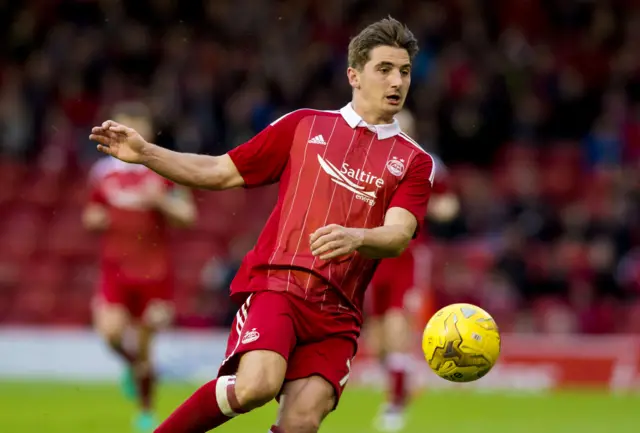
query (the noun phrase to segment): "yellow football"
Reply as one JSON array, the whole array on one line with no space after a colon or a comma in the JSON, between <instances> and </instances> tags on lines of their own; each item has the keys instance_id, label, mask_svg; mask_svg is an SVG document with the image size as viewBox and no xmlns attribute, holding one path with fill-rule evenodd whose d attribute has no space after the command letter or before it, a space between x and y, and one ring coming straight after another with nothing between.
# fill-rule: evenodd
<instances>
[{"instance_id":1,"label":"yellow football","mask_svg":"<svg viewBox=\"0 0 640 433\"><path fill-rule=\"evenodd\" d=\"M422 343L423 352L430 367L437 375L447 380L455 382L469 382L474 381L486 375L495 364L499 357L501 346L500 336L497 324L487 312L477 306L470 304L459 303L447 306L438 311L429 321L424 331Z\"/></svg>"}]
</instances>

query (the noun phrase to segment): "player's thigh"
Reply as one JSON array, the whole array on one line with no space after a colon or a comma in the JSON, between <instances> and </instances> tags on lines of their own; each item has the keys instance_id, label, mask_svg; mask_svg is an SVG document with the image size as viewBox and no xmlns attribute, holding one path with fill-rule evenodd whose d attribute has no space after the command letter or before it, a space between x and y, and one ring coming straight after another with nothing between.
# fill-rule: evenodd
<instances>
[{"instance_id":1,"label":"player's thigh","mask_svg":"<svg viewBox=\"0 0 640 433\"><path fill-rule=\"evenodd\" d=\"M384 332L384 322L382 316L372 315L367 318L363 334L368 349L373 355L379 356L383 354L385 349L384 344L385 333Z\"/></svg>"},{"instance_id":2,"label":"player's thigh","mask_svg":"<svg viewBox=\"0 0 640 433\"><path fill-rule=\"evenodd\" d=\"M127 288L130 309L132 314L139 326L143 327L154 332L167 328L173 323L174 316L173 293L173 285L170 279L165 280L142 282L135 284L130 284Z\"/></svg>"},{"instance_id":3,"label":"player's thigh","mask_svg":"<svg viewBox=\"0 0 640 433\"><path fill-rule=\"evenodd\" d=\"M340 336L333 336L319 341L296 346L289 360L286 376L286 383L317 376L327 382L333 391L332 407L335 408L349 379L351 371L351 364L357 350L357 335L345 334Z\"/></svg>"},{"instance_id":4,"label":"player's thigh","mask_svg":"<svg viewBox=\"0 0 640 433\"><path fill-rule=\"evenodd\" d=\"M163 298L149 297L146 301L138 319L140 327L145 329L149 333L153 334L161 330L169 328L174 321L175 313L174 305L172 300Z\"/></svg>"},{"instance_id":5,"label":"player's thigh","mask_svg":"<svg viewBox=\"0 0 640 433\"><path fill-rule=\"evenodd\" d=\"M411 316L402 308L395 307L388 310L384 316L382 323L382 327L383 339L386 352L405 352L410 348L412 340L412 335Z\"/></svg>"},{"instance_id":6,"label":"player's thigh","mask_svg":"<svg viewBox=\"0 0 640 433\"><path fill-rule=\"evenodd\" d=\"M408 311L407 304L407 296L414 288L414 277L413 262L411 257L403 257L398 263L397 275L390 281L389 294L383 318L383 339L386 352L392 352L405 351L409 347L411 340L411 315Z\"/></svg>"},{"instance_id":7,"label":"player's thigh","mask_svg":"<svg viewBox=\"0 0 640 433\"><path fill-rule=\"evenodd\" d=\"M286 296L282 293L265 291L251 295L240 308L232 324L225 357L219 371L219 377L224 376L235 375L236 390L238 394L260 399L269 397L273 398L280 390L284 381L288 360L296 343L296 336L292 318L292 311Z\"/></svg>"},{"instance_id":8,"label":"player's thigh","mask_svg":"<svg viewBox=\"0 0 640 433\"><path fill-rule=\"evenodd\" d=\"M288 433L313 433L317 432L323 420L334 409L336 402L336 395L333 385L321 376L314 375L309 377L293 380L286 383L281 394L277 425L284 431Z\"/></svg>"},{"instance_id":9,"label":"player's thigh","mask_svg":"<svg viewBox=\"0 0 640 433\"><path fill-rule=\"evenodd\" d=\"M249 410L261 406L274 399L282 389L285 378L287 367L287 360L279 353L269 350L254 350L243 353L239 357L239 364L235 377L235 392L239 403L245 410Z\"/></svg>"},{"instance_id":10,"label":"player's thigh","mask_svg":"<svg viewBox=\"0 0 640 433\"><path fill-rule=\"evenodd\" d=\"M98 299L94 302L92 310L94 327L100 335L109 340L122 338L126 330L132 321L128 310L123 304L110 302L104 299Z\"/></svg>"}]
</instances>

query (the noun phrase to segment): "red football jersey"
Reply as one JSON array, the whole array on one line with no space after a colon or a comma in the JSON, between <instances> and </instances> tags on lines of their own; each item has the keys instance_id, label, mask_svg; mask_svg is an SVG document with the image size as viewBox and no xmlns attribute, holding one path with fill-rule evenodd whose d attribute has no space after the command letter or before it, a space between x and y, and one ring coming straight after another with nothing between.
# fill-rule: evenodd
<instances>
[{"instance_id":1,"label":"red football jersey","mask_svg":"<svg viewBox=\"0 0 640 433\"><path fill-rule=\"evenodd\" d=\"M163 215L152 207L146 198L151 190L159 188L168 191L174 187L172 183L144 166L124 163L114 158L108 157L102 159L95 164L90 174L90 201L104 205L107 210L110 223L106 231L102 234L101 253L102 266L118 274L120 278L130 282L156 280L165 280L170 270L170 259L168 241L168 225Z\"/></svg>"},{"instance_id":2,"label":"red football jersey","mask_svg":"<svg viewBox=\"0 0 640 433\"><path fill-rule=\"evenodd\" d=\"M280 181L278 201L254 248L246 257L232 285L232 295L242 298L243 293L268 289L287 291L321 305L321 309L351 313L360 320L364 293L379 261L370 260L355 252L346 257L325 261L313 256L310 251L309 238L314 231L329 224L337 224L348 227L374 228L383 225L385 214L391 207L401 207L414 214L419 223L423 222L434 176L434 160L419 146L401 131L397 123L382 125L367 125L349 104L339 111L299 110L288 114L274 122L251 140L229 152L247 187L255 187Z\"/></svg>"}]
</instances>

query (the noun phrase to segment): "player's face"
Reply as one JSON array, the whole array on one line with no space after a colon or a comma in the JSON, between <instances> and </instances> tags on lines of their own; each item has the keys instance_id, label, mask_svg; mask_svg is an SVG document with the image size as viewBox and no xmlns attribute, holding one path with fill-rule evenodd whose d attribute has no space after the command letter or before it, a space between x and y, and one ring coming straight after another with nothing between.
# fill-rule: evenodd
<instances>
[{"instance_id":1,"label":"player's face","mask_svg":"<svg viewBox=\"0 0 640 433\"><path fill-rule=\"evenodd\" d=\"M352 86L358 91L360 97L369 110L379 112L382 117L392 117L402 109L411 83L411 62L408 52L404 49L391 46L379 46L370 51L369 60L361 71L351 70L349 75Z\"/></svg>"},{"instance_id":2,"label":"player's face","mask_svg":"<svg viewBox=\"0 0 640 433\"><path fill-rule=\"evenodd\" d=\"M134 129L145 139L148 140L151 138L152 130L152 126L150 121L147 117L141 116L132 116L121 114L115 116L113 120L124 125Z\"/></svg>"}]
</instances>

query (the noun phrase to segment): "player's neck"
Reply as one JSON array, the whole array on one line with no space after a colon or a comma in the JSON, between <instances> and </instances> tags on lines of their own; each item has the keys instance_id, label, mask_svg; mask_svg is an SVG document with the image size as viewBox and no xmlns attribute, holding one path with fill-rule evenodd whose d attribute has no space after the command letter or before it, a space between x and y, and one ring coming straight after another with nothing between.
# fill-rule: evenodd
<instances>
[{"instance_id":1,"label":"player's neck","mask_svg":"<svg viewBox=\"0 0 640 433\"><path fill-rule=\"evenodd\" d=\"M351 100L351 105L353 109L367 124L372 125L390 124L393 123L394 119L393 115L382 113L378 110L375 110L369 107L365 102L355 97Z\"/></svg>"}]
</instances>

